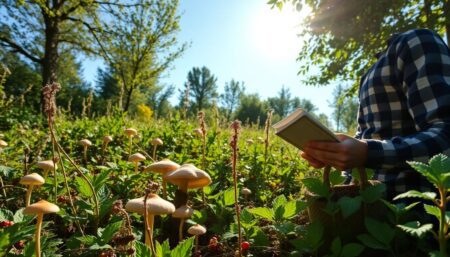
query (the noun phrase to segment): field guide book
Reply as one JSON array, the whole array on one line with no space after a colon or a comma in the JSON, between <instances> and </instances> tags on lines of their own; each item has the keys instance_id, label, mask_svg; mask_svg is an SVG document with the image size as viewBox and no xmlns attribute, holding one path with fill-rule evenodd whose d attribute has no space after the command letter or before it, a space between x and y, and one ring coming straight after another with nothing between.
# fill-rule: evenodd
<instances>
[{"instance_id":1,"label":"field guide book","mask_svg":"<svg viewBox=\"0 0 450 257\"><path fill-rule=\"evenodd\" d=\"M325 126L319 121L306 111L300 108L298 108L293 112L283 119L277 123L272 126L275 130L275 134L291 144L302 150L305 143L312 140L323 141L330 141L339 142L339 140L331 130Z\"/></svg>"}]
</instances>

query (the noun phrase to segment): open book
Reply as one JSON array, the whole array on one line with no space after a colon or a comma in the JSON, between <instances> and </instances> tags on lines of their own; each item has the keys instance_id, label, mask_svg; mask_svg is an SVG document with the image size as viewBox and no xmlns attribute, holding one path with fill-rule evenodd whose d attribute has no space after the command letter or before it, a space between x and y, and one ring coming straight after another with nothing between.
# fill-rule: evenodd
<instances>
[{"instance_id":1,"label":"open book","mask_svg":"<svg viewBox=\"0 0 450 257\"><path fill-rule=\"evenodd\" d=\"M339 140L332 131L322 124L315 118L310 114L304 110L299 108L279 122L273 125L273 127L276 131L275 130L275 134L279 136L291 144L302 150L305 143L312 140L321 141L332 141L339 142Z\"/></svg>"}]
</instances>

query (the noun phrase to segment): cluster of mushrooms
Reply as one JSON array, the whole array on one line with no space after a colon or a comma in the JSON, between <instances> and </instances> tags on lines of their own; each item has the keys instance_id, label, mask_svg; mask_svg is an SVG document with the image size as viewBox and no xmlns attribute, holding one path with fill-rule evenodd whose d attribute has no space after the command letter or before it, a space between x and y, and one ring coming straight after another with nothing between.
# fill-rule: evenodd
<instances>
[{"instance_id":1,"label":"cluster of mushrooms","mask_svg":"<svg viewBox=\"0 0 450 257\"><path fill-rule=\"evenodd\" d=\"M177 208L170 202L160 197L156 193L151 193L147 196L145 208L144 201L145 197L130 200L126 203L125 208L128 212L134 212L143 215L147 208L146 219L143 224L150 229L145 234L145 242L154 253L155 249L153 241L153 231L154 215L160 215L171 214L173 218L180 219L179 228L179 241L183 240L183 229L185 221L191 217L194 211L191 207L187 205L187 198L185 203ZM193 189L205 187L211 183L211 178L207 173L191 164L186 164L180 165L168 159L165 159L154 163L144 168L144 171L158 173L162 175L163 194L165 199L167 195L166 188L167 182L178 186L178 190L187 195L188 189ZM196 252L198 249L198 236L206 233L206 229L202 226L197 224L190 227L187 232L196 237Z\"/></svg>"},{"instance_id":2,"label":"cluster of mushrooms","mask_svg":"<svg viewBox=\"0 0 450 257\"><path fill-rule=\"evenodd\" d=\"M155 247L153 243L153 227L155 215L162 215L171 214L173 218L180 219L179 228L179 241L183 240L183 229L185 221L191 217L194 211L187 203L187 193L188 189L203 188L211 183L211 178L207 173L191 164L186 164L180 165L168 159L156 161L156 147L163 144L162 139L156 138L151 143L153 146L153 156L154 163L144 168L144 172L154 172L162 175L163 198L154 193L147 194L146 205L144 207L144 201L145 197L129 200L126 204L125 209L129 212L134 212L143 215L147 209L146 218L144 222L145 226L149 228L149 233L145 232L145 243L155 254ZM58 206L45 200L41 200L35 203L31 204L31 195L34 187L44 184L48 173L57 169L56 163L52 160L40 161L35 165L43 171L43 177L37 173L28 174L21 178L20 183L27 186L26 201L26 207L22 213L29 215L37 215L36 231L35 236L35 253L36 257L41 257L41 252L40 237L43 219L43 214L55 213L60 211ZM167 182L178 186L178 190L186 195L186 202L177 208L169 201L162 199L167 197L167 191L166 186ZM124 133L129 137L130 151L128 161L133 163L137 172L139 163L147 158L140 153L131 154L132 144L132 138L138 135L137 130L131 128L127 128ZM190 227L187 232L196 237L196 252L198 249L198 236L206 233L206 229L202 226L197 224ZM84 139L79 141L83 148L83 159L87 163L87 148L93 144L88 139ZM113 140L111 136L105 136L103 140L102 153L104 154L109 143ZM1 141L2 147L4 141Z\"/></svg>"}]
</instances>

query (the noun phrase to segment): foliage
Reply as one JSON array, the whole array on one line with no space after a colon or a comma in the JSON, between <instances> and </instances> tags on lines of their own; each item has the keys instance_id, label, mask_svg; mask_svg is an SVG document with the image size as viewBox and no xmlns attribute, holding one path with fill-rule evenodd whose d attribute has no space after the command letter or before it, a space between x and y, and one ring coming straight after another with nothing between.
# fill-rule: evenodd
<instances>
[{"instance_id":1,"label":"foliage","mask_svg":"<svg viewBox=\"0 0 450 257\"><path fill-rule=\"evenodd\" d=\"M423 1L393 1L389 0L375 1L367 1L353 0L344 2L337 0L271 0L267 3L273 7L284 8L292 8L291 4L299 10L306 8L311 10L311 14L305 20L303 26L304 30L299 32L305 39L304 44L298 55L298 59L302 64L298 72L304 75L311 71L311 67L318 67L320 71L306 78L305 83L316 85L324 85L334 80L353 81L355 86L360 77L368 68L373 60L374 55L385 48L385 42L392 34L415 28L426 28L433 29L440 34L449 36L447 23L450 16L446 1L429 0ZM352 87L351 93L355 93L356 87Z\"/></svg>"},{"instance_id":2,"label":"foliage","mask_svg":"<svg viewBox=\"0 0 450 257\"><path fill-rule=\"evenodd\" d=\"M137 107L137 113L138 119L140 119L145 122L147 122L151 120L153 115L153 113L152 109L144 104L139 104Z\"/></svg>"},{"instance_id":3,"label":"foliage","mask_svg":"<svg viewBox=\"0 0 450 257\"><path fill-rule=\"evenodd\" d=\"M233 78L230 82L226 82L225 85L224 89L224 93L220 95L220 98L224 107L226 111L226 115L225 116L227 120L231 120L234 112L237 106L239 106L240 99L243 94L244 94L245 88L244 82L235 81Z\"/></svg>"},{"instance_id":4,"label":"foliage","mask_svg":"<svg viewBox=\"0 0 450 257\"><path fill-rule=\"evenodd\" d=\"M191 113L196 114L200 111L204 110L212 105L212 101L218 96L217 89L217 77L215 77L207 67L203 66L202 68L197 67L193 67L191 71L189 71L187 77L187 82L183 85L187 93L188 91L189 101L189 109ZM186 99L181 99L184 101ZM184 104L182 101L182 106ZM182 98L184 97L182 94Z\"/></svg>"}]
</instances>

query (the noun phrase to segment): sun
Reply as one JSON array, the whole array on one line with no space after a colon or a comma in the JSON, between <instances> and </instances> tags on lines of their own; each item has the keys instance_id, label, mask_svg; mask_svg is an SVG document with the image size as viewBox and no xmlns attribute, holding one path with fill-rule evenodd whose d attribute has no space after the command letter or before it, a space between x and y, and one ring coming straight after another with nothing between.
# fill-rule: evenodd
<instances>
[{"instance_id":1,"label":"sun","mask_svg":"<svg viewBox=\"0 0 450 257\"><path fill-rule=\"evenodd\" d=\"M268 4L263 4L260 9L256 11L251 23L251 32L252 44L259 53L272 59L295 59L297 56L302 46L303 39L298 36L303 27L303 21L310 13L310 9L304 8L299 12L291 5L287 4L280 10L277 8L271 8Z\"/></svg>"}]
</instances>

